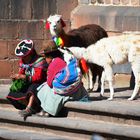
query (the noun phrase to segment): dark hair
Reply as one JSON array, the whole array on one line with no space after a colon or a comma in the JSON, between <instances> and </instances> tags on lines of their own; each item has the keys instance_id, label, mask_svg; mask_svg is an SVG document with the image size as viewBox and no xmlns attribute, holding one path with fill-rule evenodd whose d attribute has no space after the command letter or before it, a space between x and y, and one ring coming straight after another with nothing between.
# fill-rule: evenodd
<instances>
[{"instance_id":1,"label":"dark hair","mask_svg":"<svg viewBox=\"0 0 140 140\"><path fill-rule=\"evenodd\" d=\"M63 54L58 50L56 50L46 53L45 54L46 57L50 57L54 58L58 57L63 58Z\"/></svg>"}]
</instances>

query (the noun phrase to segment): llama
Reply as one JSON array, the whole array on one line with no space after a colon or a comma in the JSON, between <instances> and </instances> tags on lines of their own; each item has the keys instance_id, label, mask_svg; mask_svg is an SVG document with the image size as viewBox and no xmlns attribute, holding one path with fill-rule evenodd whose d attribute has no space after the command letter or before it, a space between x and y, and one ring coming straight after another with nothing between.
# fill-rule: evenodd
<instances>
[{"instance_id":1,"label":"llama","mask_svg":"<svg viewBox=\"0 0 140 140\"><path fill-rule=\"evenodd\" d=\"M136 98L136 96L138 93L140 85L140 35L136 35L132 34L130 35L126 35L114 36L102 39L99 41L96 42L98 43L93 44L86 48L72 47L69 48L72 53L80 58L84 57L87 62L89 62L97 64L103 67L104 69L101 80L101 95L105 94L104 93L104 85L105 77L109 84L110 92L110 96L108 99L108 100L112 100L114 95L113 80L113 74L112 65L115 64L122 64L128 62L132 63L131 64L132 70L134 74L135 78L135 85L134 90L130 98L128 98L128 100L132 100Z\"/></svg>"},{"instance_id":2,"label":"llama","mask_svg":"<svg viewBox=\"0 0 140 140\"><path fill-rule=\"evenodd\" d=\"M50 34L51 32L52 37L61 37L64 42L64 46L68 47L75 46L81 47L85 47L85 48L90 45L101 39L101 38L108 37L107 33L103 28L98 25L94 24L90 24L82 26L81 27L77 29L71 30L67 33L66 34L63 28L64 26L65 28L65 24L63 20L62 19L61 15L52 15L54 16L50 16L47 20L46 28L50 29ZM98 81L98 86L97 91L100 91L101 87L101 81L100 81L103 69L103 68L95 64L88 63L89 70L88 81L89 79L88 86L90 92L92 90L94 85L96 81L96 77L99 76Z\"/></svg>"}]
</instances>

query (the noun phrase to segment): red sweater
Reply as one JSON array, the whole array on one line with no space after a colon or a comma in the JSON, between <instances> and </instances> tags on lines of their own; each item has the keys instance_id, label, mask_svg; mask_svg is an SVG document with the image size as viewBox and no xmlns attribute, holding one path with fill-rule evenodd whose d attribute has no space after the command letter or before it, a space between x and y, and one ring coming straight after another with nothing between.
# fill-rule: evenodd
<instances>
[{"instance_id":1,"label":"red sweater","mask_svg":"<svg viewBox=\"0 0 140 140\"><path fill-rule=\"evenodd\" d=\"M47 81L48 85L52 88L52 82L57 73L61 71L66 65L65 61L60 58L54 58L51 63L50 63L48 68L47 71Z\"/></svg>"},{"instance_id":2,"label":"red sweater","mask_svg":"<svg viewBox=\"0 0 140 140\"><path fill-rule=\"evenodd\" d=\"M35 67L33 68L34 70L33 76L32 73L28 78L30 82L39 83L41 83L45 81L46 79L46 73L45 68L41 67ZM19 74L26 74L26 69L24 68L20 68L19 70ZM40 62L42 65L46 63L45 59L44 59ZM24 64L22 60L22 58L19 62L20 67L22 64ZM37 58L34 62L39 58L38 56Z\"/></svg>"}]
</instances>

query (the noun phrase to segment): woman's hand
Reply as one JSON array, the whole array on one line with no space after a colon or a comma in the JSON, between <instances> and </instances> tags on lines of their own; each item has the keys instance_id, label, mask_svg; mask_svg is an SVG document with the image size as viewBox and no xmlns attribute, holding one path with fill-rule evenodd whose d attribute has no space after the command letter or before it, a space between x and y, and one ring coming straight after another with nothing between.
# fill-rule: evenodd
<instances>
[{"instance_id":1,"label":"woman's hand","mask_svg":"<svg viewBox=\"0 0 140 140\"><path fill-rule=\"evenodd\" d=\"M26 79L26 75L24 74L13 74L11 77L12 80L21 79Z\"/></svg>"}]
</instances>

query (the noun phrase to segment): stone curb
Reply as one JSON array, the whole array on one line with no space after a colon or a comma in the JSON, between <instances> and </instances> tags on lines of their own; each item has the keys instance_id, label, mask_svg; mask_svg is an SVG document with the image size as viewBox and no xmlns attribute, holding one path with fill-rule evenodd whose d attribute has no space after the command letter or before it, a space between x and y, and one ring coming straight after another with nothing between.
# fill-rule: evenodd
<instances>
[{"instance_id":1,"label":"stone curb","mask_svg":"<svg viewBox=\"0 0 140 140\"><path fill-rule=\"evenodd\" d=\"M43 127L47 128L49 126L53 127L53 129L57 128L57 127L65 129L62 131L73 131L71 132L81 131L81 133L100 133L108 135L112 135L118 137L130 138L134 139L133 138L137 139L140 138L140 127L136 126L122 125L111 123L99 121L91 121L79 119L61 118L51 118L53 117L47 118L34 116L30 117L29 116L25 123L22 118L19 116L17 112L0 109L0 119L1 121L6 120L8 120L8 122L12 121L18 123L16 124L20 123L20 125L25 125L28 123L31 127L32 125L37 127L40 125Z\"/></svg>"}]
</instances>

